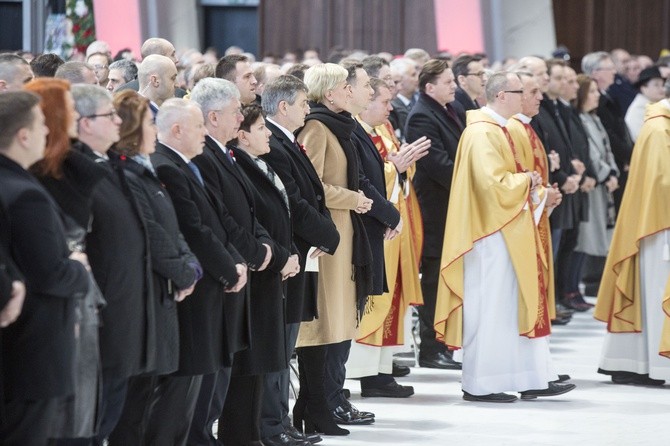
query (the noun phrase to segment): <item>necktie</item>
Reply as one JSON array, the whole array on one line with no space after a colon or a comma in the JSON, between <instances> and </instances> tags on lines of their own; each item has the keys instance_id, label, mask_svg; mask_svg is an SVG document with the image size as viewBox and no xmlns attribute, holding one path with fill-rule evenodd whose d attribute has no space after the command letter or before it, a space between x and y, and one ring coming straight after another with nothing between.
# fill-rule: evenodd
<instances>
[{"instance_id":1,"label":"necktie","mask_svg":"<svg viewBox=\"0 0 670 446\"><path fill-rule=\"evenodd\" d=\"M554 102L554 115L558 126L563 135L563 136L566 140L567 143L569 140L568 132L562 117L560 114L558 102Z\"/></svg>"},{"instance_id":2,"label":"necktie","mask_svg":"<svg viewBox=\"0 0 670 446\"><path fill-rule=\"evenodd\" d=\"M446 111L448 116L457 124L458 128L462 131L464 127L460 119L457 114L453 108L450 104L447 104L445 108Z\"/></svg>"},{"instance_id":3,"label":"necktie","mask_svg":"<svg viewBox=\"0 0 670 446\"><path fill-rule=\"evenodd\" d=\"M260 169L273 184L280 193L290 214L290 208L287 193L283 184L272 168L263 160L259 158L255 158L255 161Z\"/></svg>"},{"instance_id":4,"label":"necktie","mask_svg":"<svg viewBox=\"0 0 670 446\"><path fill-rule=\"evenodd\" d=\"M199 169L193 162L189 162L187 165L197 179L200 185L204 187L204 181Z\"/></svg>"}]
</instances>

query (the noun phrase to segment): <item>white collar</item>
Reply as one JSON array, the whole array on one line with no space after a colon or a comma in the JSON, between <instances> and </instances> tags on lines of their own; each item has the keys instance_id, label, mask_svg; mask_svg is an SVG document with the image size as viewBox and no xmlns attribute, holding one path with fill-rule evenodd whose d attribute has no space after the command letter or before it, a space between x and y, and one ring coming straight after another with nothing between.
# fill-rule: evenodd
<instances>
[{"instance_id":1,"label":"white collar","mask_svg":"<svg viewBox=\"0 0 670 446\"><path fill-rule=\"evenodd\" d=\"M294 134L271 118L270 117L266 117L266 121L268 121L279 128L289 139L293 144L295 141L295 136Z\"/></svg>"},{"instance_id":2,"label":"white collar","mask_svg":"<svg viewBox=\"0 0 670 446\"><path fill-rule=\"evenodd\" d=\"M188 164L192 161L191 160L187 158L184 154L165 143L166 142L158 141L166 147L174 152L179 155L179 157L183 159L186 164Z\"/></svg>"},{"instance_id":3,"label":"white collar","mask_svg":"<svg viewBox=\"0 0 670 446\"><path fill-rule=\"evenodd\" d=\"M484 112L497 122L501 127L505 127L508 121L507 119L503 117L488 106L485 106L480 109Z\"/></svg>"},{"instance_id":4,"label":"white collar","mask_svg":"<svg viewBox=\"0 0 670 446\"><path fill-rule=\"evenodd\" d=\"M398 93L397 96L405 106L408 106L410 104L411 100L403 96L402 94Z\"/></svg>"},{"instance_id":5,"label":"white collar","mask_svg":"<svg viewBox=\"0 0 670 446\"><path fill-rule=\"evenodd\" d=\"M524 124L528 124L531 122L532 118L529 117L522 113L519 113L515 115L516 118Z\"/></svg>"}]
</instances>

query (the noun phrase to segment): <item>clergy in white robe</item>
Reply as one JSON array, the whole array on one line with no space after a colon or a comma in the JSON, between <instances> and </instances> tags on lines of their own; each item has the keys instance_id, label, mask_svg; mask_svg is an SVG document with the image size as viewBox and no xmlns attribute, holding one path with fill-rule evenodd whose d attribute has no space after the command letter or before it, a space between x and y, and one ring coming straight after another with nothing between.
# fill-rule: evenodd
<instances>
[{"instance_id":1,"label":"clergy in white robe","mask_svg":"<svg viewBox=\"0 0 670 446\"><path fill-rule=\"evenodd\" d=\"M550 316L547 299L547 291L541 272L542 265L549 261L542 247L537 226L548 198L539 173L525 171L506 128L507 120L521 110L522 83L516 74L496 73L489 80L486 87L488 106L467 113L467 125L458 147L446 226L436 311L435 328L438 339L453 349L463 348L463 370L462 385L465 400L469 396L495 396L507 391L532 392L549 388L549 382L556 379L549 353ZM541 396L555 395L575 388L570 385L562 391L536 395Z\"/></svg>"},{"instance_id":2,"label":"clergy in white robe","mask_svg":"<svg viewBox=\"0 0 670 446\"><path fill-rule=\"evenodd\" d=\"M670 379L670 103L665 99L648 107L645 121L633 151L627 185L617 220L598 295L594 317L607 323L607 332L599 365L599 372L612 376L612 382L623 384L661 385Z\"/></svg>"}]
</instances>

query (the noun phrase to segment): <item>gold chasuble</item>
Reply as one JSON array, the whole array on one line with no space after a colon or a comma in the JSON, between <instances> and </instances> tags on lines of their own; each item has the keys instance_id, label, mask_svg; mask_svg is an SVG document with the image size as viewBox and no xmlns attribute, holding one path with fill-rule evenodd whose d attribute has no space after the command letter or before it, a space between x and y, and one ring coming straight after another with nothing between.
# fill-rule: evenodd
<instances>
[{"instance_id":1,"label":"gold chasuble","mask_svg":"<svg viewBox=\"0 0 670 446\"><path fill-rule=\"evenodd\" d=\"M542 184L546 186L549 184L549 164L545 149L535 131L529 123L523 122L521 117L517 115L508 121L507 128L514 144L520 163L524 170L538 172L542 177ZM540 276L542 287L542 293L545 297L549 313L550 319L555 319L555 295L551 230L549 220L549 212L545 206L537 227L539 238L538 259L541 263ZM541 197L545 194L541 192Z\"/></svg>"},{"instance_id":2,"label":"gold chasuble","mask_svg":"<svg viewBox=\"0 0 670 446\"><path fill-rule=\"evenodd\" d=\"M670 111L666 100L648 106L644 124L635 145L631 159L629 175L601 282L594 314L595 318L607 323L608 331L614 333L639 332L643 330L642 324L640 294L640 242L643 238L651 236L670 228L670 152ZM657 309L665 313L664 323L659 351L662 356L670 357L670 277L664 291L662 308Z\"/></svg>"},{"instance_id":3,"label":"gold chasuble","mask_svg":"<svg viewBox=\"0 0 670 446\"><path fill-rule=\"evenodd\" d=\"M467 126L461 137L457 151L452 182L441 263L441 273L438 287L435 322L436 338L452 348L462 348L463 329L464 255L472 249L475 242L500 231L504 239L518 281L518 335L532 338L550 334L550 325L546 308L546 298L540 298L541 273L538 269L537 246L538 237L530 200L530 178L520 171L520 163L516 160L509 133L484 111L472 110L467 112ZM496 290L491 290L491 299L506 298L496 294Z\"/></svg>"},{"instance_id":4,"label":"gold chasuble","mask_svg":"<svg viewBox=\"0 0 670 446\"><path fill-rule=\"evenodd\" d=\"M387 197L399 211L403 222L403 229L398 237L384 242L384 250L385 268L389 292L381 295L369 296L355 341L363 344L375 346L403 345L404 323L405 312L409 305L423 305L423 300L419 277L419 266L423 240L423 229L419 205L411 182L414 172L414 165L407 172L407 179L401 184L394 164L386 160L387 154L398 151L400 145L389 122L373 128L359 119L360 123L370 136L385 163L384 163Z\"/></svg>"}]
</instances>

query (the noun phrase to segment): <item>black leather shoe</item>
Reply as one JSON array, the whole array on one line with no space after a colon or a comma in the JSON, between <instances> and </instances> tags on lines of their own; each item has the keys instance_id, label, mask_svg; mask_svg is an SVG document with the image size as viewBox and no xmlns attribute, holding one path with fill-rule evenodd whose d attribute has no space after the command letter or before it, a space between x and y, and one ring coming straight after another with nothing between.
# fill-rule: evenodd
<instances>
[{"instance_id":1,"label":"black leather shoe","mask_svg":"<svg viewBox=\"0 0 670 446\"><path fill-rule=\"evenodd\" d=\"M611 372L611 378L613 383L618 384L627 384L657 387L663 386L665 384L665 380L651 379L648 374L639 374L631 372Z\"/></svg>"},{"instance_id":2,"label":"black leather shoe","mask_svg":"<svg viewBox=\"0 0 670 446\"><path fill-rule=\"evenodd\" d=\"M556 317L559 318L563 318L571 316L576 312L572 309L566 306L559 302L557 302L556 305Z\"/></svg>"},{"instance_id":3,"label":"black leather shoe","mask_svg":"<svg viewBox=\"0 0 670 446\"><path fill-rule=\"evenodd\" d=\"M362 415L370 413L360 412L352 406L339 406L332 412L334 420L337 424L354 425L367 425L371 424L375 422L375 419L376 418Z\"/></svg>"},{"instance_id":4,"label":"black leather shoe","mask_svg":"<svg viewBox=\"0 0 670 446\"><path fill-rule=\"evenodd\" d=\"M502 403L512 403L518 399L516 395L507 394L505 393L496 393L485 395L474 395L467 392L463 391L463 399L467 401L479 402Z\"/></svg>"},{"instance_id":5,"label":"black leather shoe","mask_svg":"<svg viewBox=\"0 0 670 446\"><path fill-rule=\"evenodd\" d=\"M394 381L386 385L385 386L362 389L361 394L362 397L377 397L400 398L405 398L414 394L414 388L411 386L403 386Z\"/></svg>"},{"instance_id":6,"label":"black leather shoe","mask_svg":"<svg viewBox=\"0 0 670 446\"><path fill-rule=\"evenodd\" d=\"M349 389L345 388L342 389L342 394L347 400L350 399L351 395L351 393Z\"/></svg>"},{"instance_id":7,"label":"black leather shoe","mask_svg":"<svg viewBox=\"0 0 670 446\"><path fill-rule=\"evenodd\" d=\"M322 437L317 433L302 433L298 431L292 424L287 427L285 425L285 433L291 437L296 440L300 440L307 441L311 444L315 444L322 441Z\"/></svg>"},{"instance_id":8,"label":"black leather shoe","mask_svg":"<svg viewBox=\"0 0 670 446\"><path fill-rule=\"evenodd\" d=\"M393 362L392 367L392 371L391 375L394 377L401 377L406 376L410 374L410 367L398 364L395 362Z\"/></svg>"},{"instance_id":9,"label":"black leather shoe","mask_svg":"<svg viewBox=\"0 0 670 446\"><path fill-rule=\"evenodd\" d=\"M570 380L571 378L569 375L565 374L559 374L557 379L549 382L552 383L561 383Z\"/></svg>"},{"instance_id":10,"label":"black leather shoe","mask_svg":"<svg viewBox=\"0 0 670 446\"><path fill-rule=\"evenodd\" d=\"M560 319L557 315L556 319L551 320L551 325L566 325L571 321L572 317L570 316L564 317L560 317Z\"/></svg>"},{"instance_id":11,"label":"black leather shoe","mask_svg":"<svg viewBox=\"0 0 670 446\"><path fill-rule=\"evenodd\" d=\"M573 384L564 384L548 383L548 388L545 389L531 390L520 392L522 400L533 399L540 397L544 397L555 396L563 394L573 390L577 387Z\"/></svg>"},{"instance_id":12,"label":"black leather shoe","mask_svg":"<svg viewBox=\"0 0 670 446\"><path fill-rule=\"evenodd\" d=\"M453 360L453 359L443 352L440 352L426 357L419 357L419 363L420 367L441 369L454 370L462 370L462 364Z\"/></svg>"},{"instance_id":13,"label":"black leather shoe","mask_svg":"<svg viewBox=\"0 0 670 446\"><path fill-rule=\"evenodd\" d=\"M311 443L306 440L297 440L285 433L281 433L276 435L262 440L263 444L267 446L309 446Z\"/></svg>"}]
</instances>

